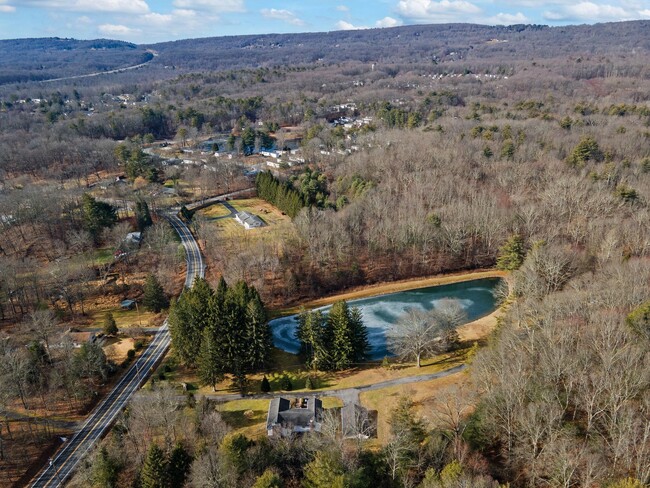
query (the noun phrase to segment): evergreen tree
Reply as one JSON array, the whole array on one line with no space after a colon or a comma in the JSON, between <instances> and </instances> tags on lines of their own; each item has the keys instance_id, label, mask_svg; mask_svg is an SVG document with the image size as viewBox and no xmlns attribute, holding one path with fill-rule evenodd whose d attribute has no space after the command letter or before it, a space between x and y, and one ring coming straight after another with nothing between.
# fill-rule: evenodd
<instances>
[{"instance_id":1,"label":"evergreen tree","mask_svg":"<svg viewBox=\"0 0 650 488\"><path fill-rule=\"evenodd\" d=\"M100 488L114 488L117 482L120 469L120 467L116 460L109 456L106 447L102 447L95 457L92 466L92 473L91 477L93 486Z\"/></svg>"},{"instance_id":2,"label":"evergreen tree","mask_svg":"<svg viewBox=\"0 0 650 488\"><path fill-rule=\"evenodd\" d=\"M352 360L356 363L364 361L368 356L371 347L368 338L368 333L367 328L363 322L361 311L355 307L350 310L350 323L352 343L353 350L352 355Z\"/></svg>"},{"instance_id":3,"label":"evergreen tree","mask_svg":"<svg viewBox=\"0 0 650 488\"><path fill-rule=\"evenodd\" d=\"M327 336L326 321L321 311L304 312L298 315L298 325L296 331L296 338L300 343L301 351L301 355L307 366L316 369L325 369L328 367L329 359Z\"/></svg>"},{"instance_id":4,"label":"evergreen tree","mask_svg":"<svg viewBox=\"0 0 650 488\"><path fill-rule=\"evenodd\" d=\"M117 221L117 215L114 207L106 203L98 201L87 193L82 196L82 211L84 226L87 231L91 234L95 242L98 242L101 232L104 228L113 226Z\"/></svg>"},{"instance_id":5,"label":"evergreen tree","mask_svg":"<svg viewBox=\"0 0 650 488\"><path fill-rule=\"evenodd\" d=\"M170 454L169 461L167 468L168 487L171 488L182 487L184 484L192 462L192 458L182 444L177 443Z\"/></svg>"},{"instance_id":6,"label":"evergreen tree","mask_svg":"<svg viewBox=\"0 0 650 488\"><path fill-rule=\"evenodd\" d=\"M261 382L260 391L263 393L267 393L271 391L271 387L269 382L266 376L264 376Z\"/></svg>"},{"instance_id":7,"label":"evergreen tree","mask_svg":"<svg viewBox=\"0 0 650 488\"><path fill-rule=\"evenodd\" d=\"M215 338L211 329L207 328L203 330L203 335L197 360L198 375L203 384L210 386L216 391L216 384L223 379L225 369L221 359L217 341Z\"/></svg>"},{"instance_id":8,"label":"evergreen tree","mask_svg":"<svg viewBox=\"0 0 650 488\"><path fill-rule=\"evenodd\" d=\"M498 269L503 270L512 271L518 269L523 263L525 256L524 240L520 235L516 234L509 238L499 250L499 254L497 258L497 263L496 265Z\"/></svg>"},{"instance_id":9,"label":"evergreen tree","mask_svg":"<svg viewBox=\"0 0 650 488\"><path fill-rule=\"evenodd\" d=\"M210 322L213 293L205 279L197 278L193 287L182 294L176 302L172 304L169 316L169 326L174 347L181 360L190 367L194 365L197 353L200 349L203 332Z\"/></svg>"},{"instance_id":10,"label":"evergreen tree","mask_svg":"<svg viewBox=\"0 0 650 488\"><path fill-rule=\"evenodd\" d=\"M150 274L147 278L144 287L144 294L142 300L143 305L147 310L158 313L169 305L169 302L160 283L154 274Z\"/></svg>"},{"instance_id":11,"label":"evergreen tree","mask_svg":"<svg viewBox=\"0 0 650 488\"><path fill-rule=\"evenodd\" d=\"M567 159L567 161L571 166L582 167L588 160L597 161L601 161L604 156L602 151L601 151L597 142L592 136L587 136L582 138L578 145L574 149Z\"/></svg>"},{"instance_id":12,"label":"evergreen tree","mask_svg":"<svg viewBox=\"0 0 650 488\"><path fill-rule=\"evenodd\" d=\"M253 488L282 488L283 486L282 481L279 475L274 471L268 468L263 474L258 477L252 487Z\"/></svg>"},{"instance_id":13,"label":"evergreen tree","mask_svg":"<svg viewBox=\"0 0 650 488\"><path fill-rule=\"evenodd\" d=\"M140 474L140 484L141 488L166 488L168 483L168 474L167 463L163 452L159 446L155 443L151 445Z\"/></svg>"},{"instance_id":14,"label":"evergreen tree","mask_svg":"<svg viewBox=\"0 0 650 488\"><path fill-rule=\"evenodd\" d=\"M152 225L152 220L147 202L141 199L136 201L135 210L135 215L137 228L141 232L148 226Z\"/></svg>"},{"instance_id":15,"label":"evergreen tree","mask_svg":"<svg viewBox=\"0 0 650 488\"><path fill-rule=\"evenodd\" d=\"M305 466L304 473L304 480L303 485L307 488L347 488L350 486L346 478L345 467L342 461L340 453L334 452L333 450L317 451L315 459Z\"/></svg>"},{"instance_id":16,"label":"evergreen tree","mask_svg":"<svg viewBox=\"0 0 650 488\"><path fill-rule=\"evenodd\" d=\"M345 301L338 301L331 308L327 318L327 333L331 350L330 355L330 364L333 369L338 370L344 369L350 366L355 360L355 348L354 344L355 338L355 334L352 327L350 309Z\"/></svg>"},{"instance_id":17,"label":"evergreen tree","mask_svg":"<svg viewBox=\"0 0 650 488\"><path fill-rule=\"evenodd\" d=\"M251 369L260 369L267 365L273 344L272 334L269 326L265 308L257 291L253 289L251 293L252 297L245 308L247 324L246 342L248 343L248 364Z\"/></svg>"},{"instance_id":18,"label":"evergreen tree","mask_svg":"<svg viewBox=\"0 0 650 488\"><path fill-rule=\"evenodd\" d=\"M103 330L104 335L116 335L118 332L118 328L115 320L111 312L107 312L104 317Z\"/></svg>"}]
</instances>

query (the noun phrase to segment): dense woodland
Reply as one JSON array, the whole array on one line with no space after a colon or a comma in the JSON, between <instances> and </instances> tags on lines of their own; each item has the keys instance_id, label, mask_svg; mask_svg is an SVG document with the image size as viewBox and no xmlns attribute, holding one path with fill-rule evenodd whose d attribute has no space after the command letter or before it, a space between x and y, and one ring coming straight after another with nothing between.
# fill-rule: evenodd
<instances>
[{"instance_id":1,"label":"dense woodland","mask_svg":"<svg viewBox=\"0 0 650 488\"><path fill-rule=\"evenodd\" d=\"M650 483L649 339L650 335L650 96L647 21L574 27L517 26L493 28L465 25L404 27L356 32L195 40L149 46L159 55L140 71L47 84L13 83L0 86L0 309L3 332L0 372L2 406L33 402L57 387L73 403L114 367L90 350L72 355L47 349L49 334L32 343L14 331L41 330L40 314L48 307L53 325L83 317L91 282L105 272L92 251L115 242L142 223L149 256L131 258L171 295L182 260L168 228L154 213L158 209L256 185L244 175L255 153L272 142L280 149L297 137L303 164L258 176L258 193L293 218L288 230L269 240L217 236L202 216L186 214L210 264L208 282L172 304L172 315L181 316L184 304L203 292L208 320L192 332L186 362L194 349L207 359L222 345L222 313L237 315L242 321L231 342L235 356L252 324L265 323L264 305L291 305L356 285L494 266L513 271L500 328L472 362L469 384L424 420L404 400L394 412L391 441L381 446L342 441L335 435L278 442L227 435L227 426L209 402L189 403L163 388L138 396L113 434L80 474L77 486L151 486L156 472L186 480L189 486L384 486L388 487L487 486L640 486ZM309 367L341 368L363 356L363 343L343 359L318 353L319 341L303 341ZM179 160L200 152L199 141L218 139L220 158L204 151L200 165L169 164L153 146L171 144ZM203 358L198 366L207 384L236 371ZM303 315L303 325L317 323L319 333L334 337L321 317ZM240 363L242 373L261 367L268 358L265 354ZM367 122L349 127L332 123L343 116ZM172 200L162 194L165 181L177 191ZM254 340L269 344L264 329Z\"/></svg>"}]
</instances>

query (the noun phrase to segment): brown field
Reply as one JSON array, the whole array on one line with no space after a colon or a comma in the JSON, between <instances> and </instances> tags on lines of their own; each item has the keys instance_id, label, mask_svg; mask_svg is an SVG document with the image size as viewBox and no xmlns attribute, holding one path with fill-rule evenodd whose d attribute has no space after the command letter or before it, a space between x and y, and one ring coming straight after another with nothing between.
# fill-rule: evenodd
<instances>
[{"instance_id":1,"label":"brown field","mask_svg":"<svg viewBox=\"0 0 650 488\"><path fill-rule=\"evenodd\" d=\"M361 404L369 409L378 411L378 441L384 445L390 438L390 429L388 421L400 397L405 396L411 400L415 407L415 413L426 420L430 418L433 406L443 390L462 383L467 377L467 372L463 371L446 377L429 381L396 386L360 393Z\"/></svg>"}]
</instances>

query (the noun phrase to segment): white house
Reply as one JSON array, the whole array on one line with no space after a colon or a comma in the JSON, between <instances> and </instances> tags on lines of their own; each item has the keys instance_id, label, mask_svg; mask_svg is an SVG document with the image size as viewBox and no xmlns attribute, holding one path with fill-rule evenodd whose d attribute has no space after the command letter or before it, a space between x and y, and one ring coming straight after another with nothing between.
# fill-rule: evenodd
<instances>
[{"instance_id":1,"label":"white house","mask_svg":"<svg viewBox=\"0 0 650 488\"><path fill-rule=\"evenodd\" d=\"M245 211L241 211L236 214L234 218L239 223L245 227L245 229L249 230L253 228L257 228L262 227L266 224L257 216Z\"/></svg>"}]
</instances>

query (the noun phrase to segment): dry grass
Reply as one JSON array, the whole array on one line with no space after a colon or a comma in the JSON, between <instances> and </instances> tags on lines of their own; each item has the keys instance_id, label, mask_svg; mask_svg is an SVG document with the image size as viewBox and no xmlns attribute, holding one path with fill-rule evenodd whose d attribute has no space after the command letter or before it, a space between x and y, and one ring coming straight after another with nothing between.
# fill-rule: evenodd
<instances>
[{"instance_id":1,"label":"dry grass","mask_svg":"<svg viewBox=\"0 0 650 488\"><path fill-rule=\"evenodd\" d=\"M198 213L208 218L214 218L228 216L232 212L225 207L221 203L217 203L201 210Z\"/></svg>"},{"instance_id":2,"label":"dry grass","mask_svg":"<svg viewBox=\"0 0 650 488\"><path fill-rule=\"evenodd\" d=\"M246 211L260 217L267 225L260 228L247 230L233 219L222 219L208 223L214 227L223 239L249 240L273 240L280 236L285 235L292 231L293 225L289 216L284 215L276 208L270 204L258 198L234 200L228 202L238 211ZM200 211L203 212L208 212L216 206L219 213L219 208L228 211L221 204L217 204ZM223 244L228 247L229 243L226 242Z\"/></svg>"},{"instance_id":3,"label":"dry grass","mask_svg":"<svg viewBox=\"0 0 650 488\"><path fill-rule=\"evenodd\" d=\"M158 314L144 311L139 304L139 311L135 309L129 310L123 310L118 307L112 308L102 308L94 309L90 314L92 321L90 328L102 328L104 323L104 318L107 312L111 312L119 329L135 327L147 327L153 324Z\"/></svg>"},{"instance_id":4,"label":"dry grass","mask_svg":"<svg viewBox=\"0 0 650 488\"><path fill-rule=\"evenodd\" d=\"M134 348L134 340L131 338L117 338L109 341L105 344L104 349L106 355L108 359L113 361L117 364L121 363L127 359L127 351Z\"/></svg>"},{"instance_id":5,"label":"dry grass","mask_svg":"<svg viewBox=\"0 0 650 488\"><path fill-rule=\"evenodd\" d=\"M426 418L430 413L432 406L442 391L453 385L460 383L466 378L467 373L463 371L443 378L417 383L396 386L360 393L361 404L367 408L378 411L378 441L383 445L389 440L390 434L389 419L400 397L407 396L415 405L417 414Z\"/></svg>"}]
</instances>

